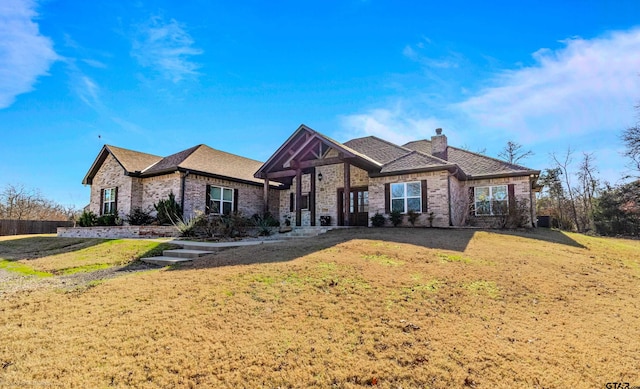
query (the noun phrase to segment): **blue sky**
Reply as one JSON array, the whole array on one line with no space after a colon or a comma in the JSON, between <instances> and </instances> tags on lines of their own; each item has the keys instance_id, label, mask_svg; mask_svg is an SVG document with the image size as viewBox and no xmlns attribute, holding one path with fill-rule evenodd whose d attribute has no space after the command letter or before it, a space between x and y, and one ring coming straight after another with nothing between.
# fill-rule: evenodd
<instances>
[{"instance_id":1,"label":"blue sky","mask_svg":"<svg viewBox=\"0 0 640 389\"><path fill-rule=\"evenodd\" d=\"M481 150L494 157L511 139L536 153L523 164L541 170L551 166L549 153L574 149L576 163L582 152L594 152L601 179L615 182L627 172L619 133L639 120L633 105L640 103L640 1L603 1L383 1L379 0L307 1L135 1L3 0L0 4L0 188L10 183L38 189L48 198L62 204L81 207L89 202L89 189L80 183L104 143L163 156L200 144L265 161L301 123L341 141L372 134L398 143L430 137L441 126L451 145Z\"/></svg>"}]
</instances>

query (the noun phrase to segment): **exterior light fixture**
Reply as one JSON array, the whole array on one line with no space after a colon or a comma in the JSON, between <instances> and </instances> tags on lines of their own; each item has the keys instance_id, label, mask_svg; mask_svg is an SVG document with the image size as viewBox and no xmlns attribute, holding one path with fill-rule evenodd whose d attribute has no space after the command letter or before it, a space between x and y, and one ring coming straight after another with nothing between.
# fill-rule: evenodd
<instances>
[{"instance_id":1,"label":"exterior light fixture","mask_svg":"<svg viewBox=\"0 0 640 389\"><path fill-rule=\"evenodd\" d=\"M318 181L322 181L323 177L322 173L319 173L318 176Z\"/></svg>"}]
</instances>

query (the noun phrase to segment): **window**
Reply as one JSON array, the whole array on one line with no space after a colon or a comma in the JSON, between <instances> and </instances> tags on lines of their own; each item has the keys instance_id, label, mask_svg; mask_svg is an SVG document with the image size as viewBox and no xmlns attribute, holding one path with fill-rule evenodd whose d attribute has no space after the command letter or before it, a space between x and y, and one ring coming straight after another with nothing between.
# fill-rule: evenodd
<instances>
[{"instance_id":1,"label":"window","mask_svg":"<svg viewBox=\"0 0 640 389\"><path fill-rule=\"evenodd\" d=\"M109 188L103 189L102 206L102 215L106 215L115 214L116 212L117 191L116 188Z\"/></svg>"},{"instance_id":2,"label":"window","mask_svg":"<svg viewBox=\"0 0 640 389\"><path fill-rule=\"evenodd\" d=\"M474 188L475 209L475 214L479 216L500 215L508 213L508 194L507 185L498 185L500 186L477 187Z\"/></svg>"},{"instance_id":3,"label":"window","mask_svg":"<svg viewBox=\"0 0 640 389\"><path fill-rule=\"evenodd\" d=\"M418 212L422 212L422 203L421 182L410 182L406 183L395 183L391 184L391 211L398 211L402 213L406 213L410 211Z\"/></svg>"},{"instance_id":4,"label":"window","mask_svg":"<svg viewBox=\"0 0 640 389\"><path fill-rule=\"evenodd\" d=\"M217 214L223 214L227 215L231 213L234 208L234 202L233 189L229 188L220 187L214 186L210 186L210 193L209 191L210 199L210 213Z\"/></svg>"},{"instance_id":5,"label":"window","mask_svg":"<svg viewBox=\"0 0 640 389\"><path fill-rule=\"evenodd\" d=\"M301 200L300 204L301 206L301 210L309 210L310 208L310 204L309 202L310 194L308 193L301 195ZM291 192L290 195L290 204L289 208L290 212L294 212L296 210L295 207L295 193Z\"/></svg>"},{"instance_id":6,"label":"window","mask_svg":"<svg viewBox=\"0 0 640 389\"><path fill-rule=\"evenodd\" d=\"M349 212L352 213L356 212L359 213L368 213L369 208L369 204L368 191L357 190L350 193L350 208ZM354 201L357 200L357 209L354 209Z\"/></svg>"}]
</instances>

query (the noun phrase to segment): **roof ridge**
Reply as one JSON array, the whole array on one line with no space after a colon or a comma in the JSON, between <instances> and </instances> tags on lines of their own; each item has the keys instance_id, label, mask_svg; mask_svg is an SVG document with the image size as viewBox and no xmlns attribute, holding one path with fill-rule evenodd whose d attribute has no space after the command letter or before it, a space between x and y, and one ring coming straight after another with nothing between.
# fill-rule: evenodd
<instances>
[{"instance_id":1,"label":"roof ridge","mask_svg":"<svg viewBox=\"0 0 640 389\"><path fill-rule=\"evenodd\" d=\"M370 138L375 139L382 142L395 147L409 152L412 151L412 150L400 145L394 143L384 139L378 137L374 135L371 135L363 137L355 138L345 142L346 143L352 141L361 139Z\"/></svg>"},{"instance_id":2,"label":"roof ridge","mask_svg":"<svg viewBox=\"0 0 640 389\"><path fill-rule=\"evenodd\" d=\"M421 151L417 150L412 150L415 152L434 159L444 163L448 165L451 164L456 164L456 163L451 161L440 158L431 154L425 153Z\"/></svg>"},{"instance_id":3,"label":"roof ridge","mask_svg":"<svg viewBox=\"0 0 640 389\"><path fill-rule=\"evenodd\" d=\"M232 153L222 150L214 148L206 144L200 144L194 147L200 148L201 146L217 152L222 153L233 156L238 157L249 160L261 163L265 162L261 161L251 158L237 154ZM190 156L192 155L191 153Z\"/></svg>"},{"instance_id":4,"label":"roof ridge","mask_svg":"<svg viewBox=\"0 0 640 389\"><path fill-rule=\"evenodd\" d=\"M486 155L457 147L451 146L447 146L447 147L471 154L484 158L509 165L511 167L515 167L528 170L534 170L530 168L522 165L514 164L504 160Z\"/></svg>"},{"instance_id":5,"label":"roof ridge","mask_svg":"<svg viewBox=\"0 0 640 389\"><path fill-rule=\"evenodd\" d=\"M107 144L104 144L103 148L105 146L110 153L112 148L114 149L141 154L157 157L162 158L162 157L157 155L139 151L121 147Z\"/></svg>"}]
</instances>

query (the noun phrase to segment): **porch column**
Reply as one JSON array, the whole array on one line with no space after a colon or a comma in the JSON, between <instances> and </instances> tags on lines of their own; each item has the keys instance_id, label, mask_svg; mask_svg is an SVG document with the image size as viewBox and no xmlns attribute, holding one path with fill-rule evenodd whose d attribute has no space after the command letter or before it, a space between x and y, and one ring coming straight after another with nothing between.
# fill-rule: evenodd
<instances>
[{"instance_id":1,"label":"porch column","mask_svg":"<svg viewBox=\"0 0 640 389\"><path fill-rule=\"evenodd\" d=\"M350 199L350 164L345 161L344 164L344 190L343 213L343 223L345 227L350 225L349 221Z\"/></svg>"},{"instance_id":2,"label":"porch column","mask_svg":"<svg viewBox=\"0 0 640 389\"><path fill-rule=\"evenodd\" d=\"M296 220L296 226L301 226L301 218L302 214L301 210L302 196L302 172L300 168L296 162L296 194L295 198Z\"/></svg>"},{"instance_id":3,"label":"porch column","mask_svg":"<svg viewBox=\"0 0 640 389\"><path fill-rule=\"evenodd\" d=\"M265 177L264 181L263 190L263 213L265 214L269 212L269 181L268 177Z\"/></svg>"},{"instance_id":4,"label":"porch column","mask_svg":"<svg viewBox=\"0 0 640 389\"><path fill-rule=\"evenodd\" d=\"M315 227L316 223L316 171L315 167L311 169L310 186L309 204L310 214L310 225Z\"/></svg>"}]
</instances>

